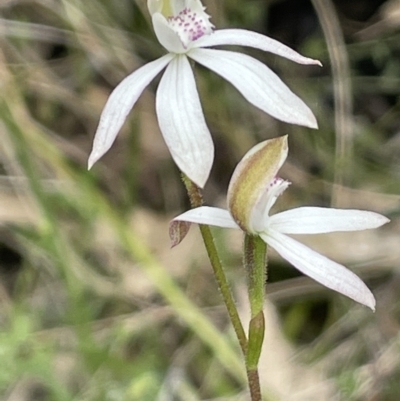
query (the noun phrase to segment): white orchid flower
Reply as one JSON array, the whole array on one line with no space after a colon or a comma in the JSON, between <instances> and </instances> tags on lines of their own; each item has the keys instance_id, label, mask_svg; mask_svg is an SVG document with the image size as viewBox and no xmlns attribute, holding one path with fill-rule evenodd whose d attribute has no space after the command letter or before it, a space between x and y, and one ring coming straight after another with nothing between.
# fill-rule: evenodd
<instances>
[{"instance_id":1,"label":"white orchid flower","mask_svg":"<svg viewBox=\"0 0 400 401\"><path fill-rule=\"evenodd\" d=\"M204 206L187 211L174 219L170 226L170 233L173 246L178 244L186 234L189 227L187 223L205 224L228 228L240 228L249 234L258 235L296 268L321 284L375 310L375 298L361 279L345 267L312 250L285 234L315 234L342 231L355 231L376 228L388 222L387 218L379 214L368 211L312 207L301 207L270 215L270 210L278 197L290 184L275 175L286 159L288 150L287 137L281 137L260 143L249 151L235 169L228 190L228 210Z\"/></svg>"},{"instance_id":2,"label":"white orchid flower","mask_svg":"<svg viewBox=\"0 0 400 401\"><path fill-rule=\"evenodd\" d=\"M166 55L141 67L128 76L117 86L108 99L101 116L88 164L89 168L109 150L132 108L143 91L162 70L167 67L158 87L156 98L156 108L160 129L174 160L182 172L199 186L203 187L209 175L214 157L214 146L204 117L189 58L210 69L230 82L251 103L263 111L285 122L317 128L317 122L312 112L280 79L276 74L256 59L243 54L223 50L207 49L208 47L220 45L234 45L247 46L276 54L301 64L320 64L319 61L304 57L277 41L255 32L237 29L227 29L214 31L204 8L199 0L147 0L155 33L161 45L168 51Z\"/></svg>"}]
</instances>

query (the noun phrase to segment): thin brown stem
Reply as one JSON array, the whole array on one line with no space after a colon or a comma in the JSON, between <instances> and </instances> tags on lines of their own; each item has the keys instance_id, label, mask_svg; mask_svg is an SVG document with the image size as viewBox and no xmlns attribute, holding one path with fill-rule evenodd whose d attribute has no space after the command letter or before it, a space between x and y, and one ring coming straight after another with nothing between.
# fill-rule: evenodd
<instances>
[{"instance_id":1,"label":"thin brown stem","mask_svg":"<svg viewBox=\"0 0 400 401\"><path fill-rule=\"evenodd\" d=\"M261 392L260 383L258 371L257 369L253 369L247 371L250 393L251 397L251 401L262 401L262 397Z\"/></svg>"}]
</instances>

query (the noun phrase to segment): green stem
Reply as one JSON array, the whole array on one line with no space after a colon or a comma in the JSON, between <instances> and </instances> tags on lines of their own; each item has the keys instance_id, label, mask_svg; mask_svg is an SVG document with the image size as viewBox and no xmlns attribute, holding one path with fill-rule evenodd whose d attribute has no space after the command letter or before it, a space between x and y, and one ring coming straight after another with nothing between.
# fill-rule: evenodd
<instances>
[{"instance_id":1,"label":"green stem","mask_svg":"<svg viewBox=\"0 0 400 401\"><path fill-rule=\"evenodd\" d=\"M263 309L265 297L265 289L267 274L266 246L265 242L258 236L246 234L244 241L244 264L248 277L248 284L249 296L251 311L251 317L254 318Z\"/></svg>"},{"instance_id":2,"label":"green stem","mask_svg":"<svg viewBox=\"0 0 400 401\"><path fill-rule=\"evenodd\" d=\"M251 318L249 326L248 351L246 355L246 367L252 401L261 401L261 392L258 373L258 364L263 344L265 328L265 323L263 309L265 297L265 286L267 277L266 258L266 245L260 237L246 234L244 241L244 264L248 277L248 288L251 313Z\"/></svg>"},{"instance_id":3,"label":"green stem","mask_svg":"<svg viewBox=\"0 0 400 401\"><path fill-rule=\"evenodd\" d=\"M250 320L249 326L249 330L248 349L246 357L246 366L247 370L257 369L260 356L264 339L265 325L264 313L261 310L257 315Z\"/></svg>"},{"instance_id":4,"label":"green stem","mask_svg":"<svg viewBox=\"0 0 400 401\"><path fill-rule=\"evenodd\" d=\"M213 235L209 226L207 225L200 225L200 229L207 252L212 266L215 277L223 298L225 304L227 308L230 319L233 326L241 348L244 355L247 355L247 338L237 310L235 302L233 298L232 293L220 260ZM189 179L184 175L182 175L182 179L187 191L191 204L192 208L203 206L203 199L200 189Z\"/></svg>"}]
</instances>

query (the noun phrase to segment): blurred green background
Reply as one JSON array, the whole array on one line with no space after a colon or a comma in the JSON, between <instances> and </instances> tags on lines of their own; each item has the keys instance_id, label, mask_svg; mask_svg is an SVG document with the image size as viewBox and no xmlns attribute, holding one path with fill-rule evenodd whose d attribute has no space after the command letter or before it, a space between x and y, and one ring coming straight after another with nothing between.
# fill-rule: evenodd
<instances>
[{"instance_id":1,"label":"blurred green background","mask_svg":"<svg viewBox=\"0 0 400 401\"><path fill-rule=\"evenodd\" d=\"M130 72L165 53L154 36L144 0L0 0L0 401L144 400L149 401L247 400L246 386L240 354L196 227L179 247L170 250L167 221L189 207L179 173L171 159L158 128L153 104L157 79L146 89L110 151L89 173L85 166L101 111L111 90ZM400 392L399 277L400 139L400 0L222 0L204 2L216 28L248 28L278 39L305 55L322 60L323 68L299 65L252 49L239 49L268 64L313 109L321 128L316 131L280 123L247 104L238 92L219 77L196 65L196 77L205 113L217 149L214 167L204 193L207 204L223 206L230 175L243 154L259 140L290 134L290 155L280 174L293 184L279 200L277 208L316 205L374 210L391 217L391 225L369 232L304 237L301 241L354 270L367 282L377 298L376 314L302 276L271 252L269 272L266 339L261 364L261 378L267 400L301 401L345 400L398 401ZM241 266L241 233L215 230L222 257L245 321L248 313L244 273Z\"/></svg>"}]
</instances>

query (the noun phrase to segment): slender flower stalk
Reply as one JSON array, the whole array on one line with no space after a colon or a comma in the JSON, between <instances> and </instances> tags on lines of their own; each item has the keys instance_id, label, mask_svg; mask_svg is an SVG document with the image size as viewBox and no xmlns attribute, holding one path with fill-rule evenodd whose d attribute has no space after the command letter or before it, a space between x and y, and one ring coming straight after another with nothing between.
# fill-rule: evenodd
<instances>
[{"instance_id":1,"label":"slender flower stalk","mask_svg":"<svg viewBox=\"0 0 400 401\"><path fill-rule=\"evenodd\" d=\"M265 298L265 290L267 269L266 260L266 244L262 241L260 237L246 234L244 242L244 265L248 278L248 288L251 316L249 328L248 352L246 356L246 362L248 369L255 369L257 368L264 336L264 318L263 309Z\"/></svg>"},{"instance_id":2,"label":"slender flower stalk","mask_svg":"<svg viewBox=\"0 0 400 401\"><path fill-rule=\"evenodd\" d=\"M263 309L265 298L265 289L267 273L266 244L257 236L245 234L243 263L248 276L248 287L251 315L248 332L248 350L246 356L246 369L248 378L251 397L252 400L261 400L261 391L258 372L258 365L264 339L265 325L265 321Z\"/></svg>"},{"instance_id":3,"label":"slender flower stalk","mask_svg":"<svg viewBox=\"0 0 400 401\"><path fill-rule=\"evenodd\" d=\"M200 225L200 230L214 273L215 278L217 282L242 351L244 355L249 386L252 401L261 401L261 390L258 371L258 363L261 352L264 337L265 325L263 310L263 306L265 294L266 268L266 246L264 242L255 236L246 235L244 258L244 265L248 273L249 289L249 297L251 305L251 319L249 325L249 339L247 339L232 293L219 257L212 233L208 225ZM191 181L187 177L183 175L183 181L187 190L190 201L192 207L199 207L203 205L203 201L201 190ZM173 242L175 239L179 241L180 236L185 235L191 224L184 222L177 222L170 234Z\"/></svg>"},{"instance_id":4,"label":"slender flower stalk","mask_svg":"<svg viewBox=\"0 0 400 401\"><path fill-rule=\"evenodd\" d=\"M265 297L265 285L267 278L267 264L266 253L267 247L265 243L257 236L246 234L244 241L244 249L243 264L246 270L248 277L248 287L250 304L251 318L254 318L263 308Z\"/></svg>"},{"instance_id":5,"label":"slender flower stalk","mask_svg":"<svg viewBox=\"0 0 400 401\"><path fill-rule=\"evenodd\" d=\"M216 280L228 312L232 325L234 329L242 351L245 356L247 353L247 339L230 287L220 260L213 236L209 226L207 225L201 225L200 228L201 233L214 273L214 275ZM196 185L183 175L182 179L186 188L190 201L192 207L201 207L203 204L203 198L200 190ZM181 222L181 224L177 224L174 229L170 234L173 236L177 234L177 239L190 228L187 224ZM178 225L179 226L178 233L177 230Z\"/></svg>"},{"instance_id":6,"label":"slender flower stalk","mask_svg":"<svg viewBox=\"0 0 400 401\"><path fill-rule=\"evenodd\" d=\"M275 54L301 64L314 64L321 65L319 61L304 57L276 40L254 32L240 29L215 30L200 0L148 0L148 8L152 18L153 27L158 40L168 53L138 69L128 76L114 89L105 106L100 118L88 164L89 168L109 150L128 115L143 91L160 72L166 68L159 85L156 96L156 111L161 132L175 162L182 172L201 188L205 185L211 169L214 157L214 146L203 113L192 69L188 60L191 59L216 73L228 81L253 105L281 121L316 128L318 124L312 112L280 79L273 71L257 60L244 54L223 50L209 49L221 45L235 45L251 47Z\"/></svg>"},{"instance_id":7,"label":"slender flower stalk","mask_svg":"<svg viewBox=\"0 0 400 401\"><path fill-rule=\"evenodd\" d=\"M229 228L240 228L249 234L258 236L296 268L321 284L375 310L375 297L359 277L345 267L316 252L290 237L286 234L316 234L343 231L355 231L380 227L390 220L377 213L368 211L314 207L301 207L270 215L271 208L290 183L278 177L277 173L286 159L288 151L287 136L261 142L249 151L235 169L228 190L228 210L204 206L187 211L174 219L169 230L173 233L182 221L191 223L206 224ZM175 245L183 239L184 235L175 236Z\"/></svg>"}]
</instances>

